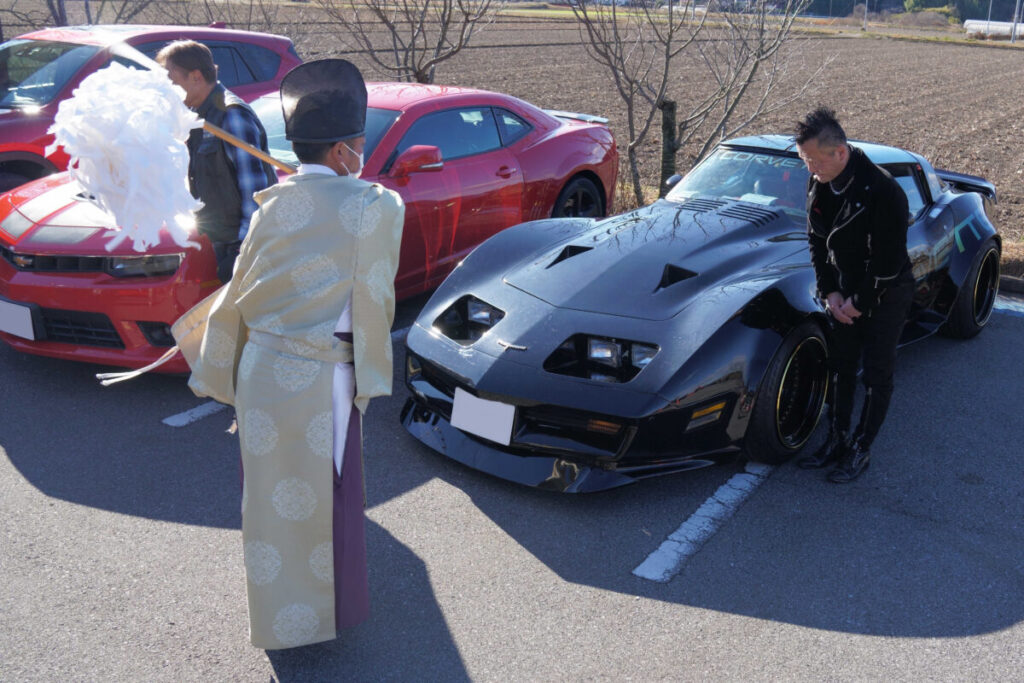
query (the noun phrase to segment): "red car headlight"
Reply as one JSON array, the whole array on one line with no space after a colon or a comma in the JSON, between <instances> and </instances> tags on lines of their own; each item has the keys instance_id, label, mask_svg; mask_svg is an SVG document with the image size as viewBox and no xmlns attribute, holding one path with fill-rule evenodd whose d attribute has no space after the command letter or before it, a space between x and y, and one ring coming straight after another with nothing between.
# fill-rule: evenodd
<instances>
[{"instance_id":1,"label":"red car headlight","mask_svg":"<svg viewBox=\"0 0 1024 683\"><path fill-rule=\"evenodd\" d=\"M180 266L184 257L183 253L165 255L122 257L110 257L105 259L103 271L115 277L150 277L165 276L174 274Z\"/></svg>"}]
</instances>

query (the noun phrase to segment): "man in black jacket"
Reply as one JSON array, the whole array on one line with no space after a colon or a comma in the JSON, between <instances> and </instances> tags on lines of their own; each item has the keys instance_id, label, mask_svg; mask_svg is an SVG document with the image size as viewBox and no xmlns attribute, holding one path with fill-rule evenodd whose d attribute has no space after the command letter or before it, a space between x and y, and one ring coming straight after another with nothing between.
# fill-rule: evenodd
<instances>
[{"instance_id":1,"label":"man in black jacket","mask_svg":"<svg viewBox=\"0 0 1024 683\"><path fill-rule=\"evenodd\" d=\"M862 151L849 145L833 111L819 107L796 125L796 147L810 174L807 201L807 229L817 288L832 322L830 357L832 375L829 436L822 448L796 462L801 468L819 468L838 463L827 478L834 483L854 481L869 465L871 445L885 419L893 389L893 371L898 343L914 292L912 271L905 244L910 214L905 194L888 173L871 162ZM850 436L857 368L862 360L866 393L859 424Z\"/></svg>"}]
</instances>

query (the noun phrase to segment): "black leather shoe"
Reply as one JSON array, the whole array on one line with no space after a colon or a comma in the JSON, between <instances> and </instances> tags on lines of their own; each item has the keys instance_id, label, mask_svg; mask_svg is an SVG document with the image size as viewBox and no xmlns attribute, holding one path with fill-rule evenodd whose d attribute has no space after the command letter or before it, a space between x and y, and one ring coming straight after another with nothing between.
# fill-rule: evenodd
<instances>
[{"instance_id":1,"label":"black leather shoe","mask_svg":"<svg viewBox=\"0 0 1024 683\"><path fill-rule=\"evenodd\" d=\"M871 457L870 450L862 447L857 442L847 449L836 468L828 474L828 481L835 483L849 483L858 478L869 466Z\"/></svg>"},{"instance_id":2,"label":"black leather shoe","mask_svg":"<svg viewBox=\"0 0 1024 683\"><path fill-rule=\"evenodd\" d=\"M799 458L796 463L800 469L818 469L823 468L834 462L839 461L848 449L846 432L831 429L825 442L812 454Z\"/></svg>"}]
</instances>

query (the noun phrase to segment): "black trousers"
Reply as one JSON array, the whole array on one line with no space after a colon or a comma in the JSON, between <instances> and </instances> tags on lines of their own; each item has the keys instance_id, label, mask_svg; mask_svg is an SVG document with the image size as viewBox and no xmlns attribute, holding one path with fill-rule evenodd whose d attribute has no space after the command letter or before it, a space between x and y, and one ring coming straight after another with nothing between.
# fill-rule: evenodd
<instances>
[{"instance_id":1,"label":"black trousers","mask_svg":"<svg viewBox=\"0 0 1024 683\"><path fill-rule=\"evenodd\" d=\"M857 370L863 364L863 381L866 393L859 423L853 436L865 449L869 448L886 417L893 390L893 376L897 347L914 293L914 282L908 282L890 288L885 291L878 305L870 314L863 314L851 324L843 324L831 318L830 366L832 371L832 397L830 409L832 427L845 433L849 432L853 412Z\"/></svg>"},{"instance_id":2,"label":"black trousers","mask_svg":"<svg viewBox=\"0 0 1024 683\"><path fill-rule=\"evenodd\" d=\"M226 284L232 277L234 265L236 259L239 253L241 241L225 242L214 242L212 243L217 265L217 275L221 282Z\"/></svg>"}]
</instances>

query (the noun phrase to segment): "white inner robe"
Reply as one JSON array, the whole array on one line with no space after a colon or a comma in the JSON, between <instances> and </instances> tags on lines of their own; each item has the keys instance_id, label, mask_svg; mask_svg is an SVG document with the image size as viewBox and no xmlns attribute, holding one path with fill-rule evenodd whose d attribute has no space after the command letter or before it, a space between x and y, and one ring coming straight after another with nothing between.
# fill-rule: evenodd
<instances>
[{"instance_id":1,"label":"white inner robe","mask_svg":"<svg viewBox=\"0 0 1024 683\"><path fill-rule=\"evenodd\" d=\"M354 367L352 363L337 363L334 370L332 396L334 424L333 457L336 470L340 477L346 443L349 421L355 396ZM349 298L335 328L335 332L352 333L351 297ZM296 172L300 175L315 174L337 175L332 168L320 164L301 164Z\"/></svg>"}]
</instances>

